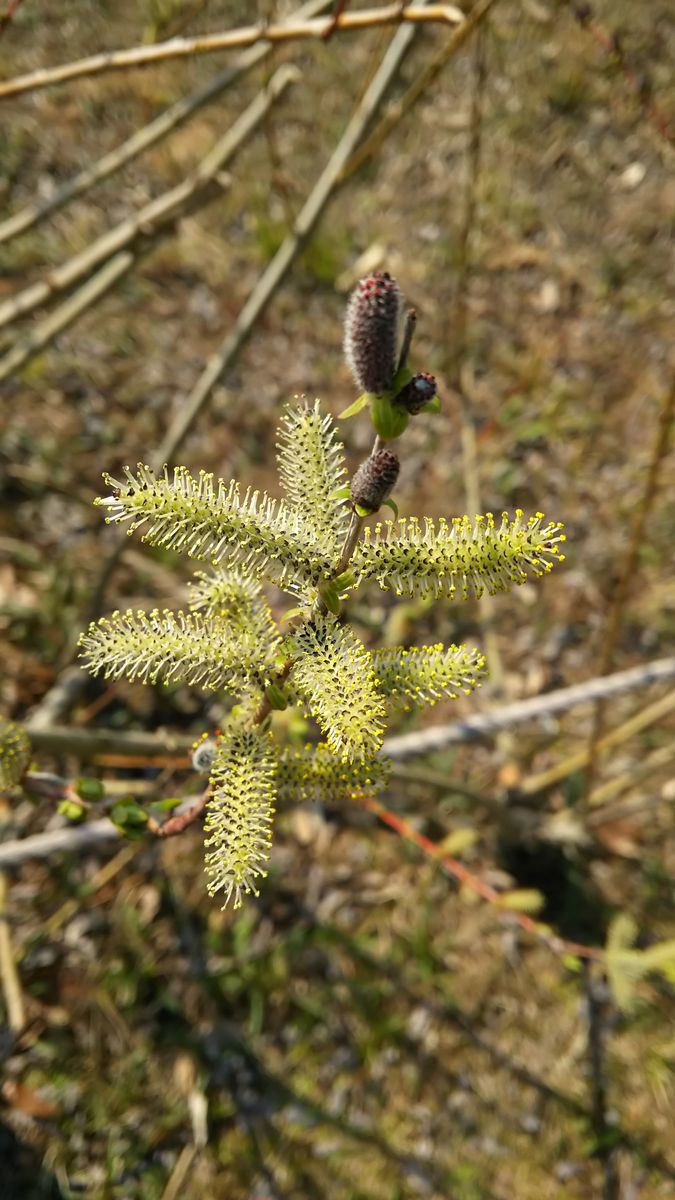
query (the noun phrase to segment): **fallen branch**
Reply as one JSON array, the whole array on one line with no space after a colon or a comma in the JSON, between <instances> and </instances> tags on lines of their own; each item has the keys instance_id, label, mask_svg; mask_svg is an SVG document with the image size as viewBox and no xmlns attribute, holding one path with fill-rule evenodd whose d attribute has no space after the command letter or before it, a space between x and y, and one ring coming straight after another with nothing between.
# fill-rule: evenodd
<instances>
[{"instance_id":1,"label":"fallen branch","mask_svg":"<svg viewBox=\"0 0 675 1200\"><path fill-rule=\"evenodd\" d=\"M157 237L174 227L177 220L192 213L222 193L220 174L267 114L271 106L298 76L295 68L286 66L279 69L270 81L192 172L178 185L146 204L135 214L104 234L89 246L62 265L50 271L46 278L30 286L0 305L0 327L32 311L59 293L69 289L114 255L148 246ZM16 369L12 362L19 354L19 347L14 347L0 363L0 382Z\"/></svg>"},{"instance_id":2,"label":"fallen branch","mask_svg":"<svg viewBox=\"0 0 675 1200\"><path fill-rule=\"evenodd\" d=\"M46 198L30 204L0 223L0 245L28 230L97 184L108 178L177 128L208 103L220 95L244 74L270 54L273 48L271 42L261 42L244 53L234 66L226 68L190 95L178 101L116 148L85 168ZM312 16L326 7L331 0L312 0L297 11L289 20L300 20Z\"/></svg>"},{"instance_id":3,"label":"fallen branch","mask_svg":"<svg viewBox=\"0 0 675 1200\"><path fill-rule=\"evenodd\" d=\"M404 23L414 25L424 23L459 24L465 19L460 9L448 4L405 6L395 3L384 7L345 13L340 17L333 30L333 17L301 21L252 25L216 34L174 38L162 43L100 53L90 57L51 68L42 68L0 84L0 99L83 77L97 75L105 72L149 65L174 59L254 46L262 42L277 43L307 39L322 39L328 30L341 33Z\"/></svg>"},{"instance_id":4,"label":"fallen branch","mask_svg":"<svg viewBox=\"0 0 675 1200\"><path fill-rule=\"evenodd\" d=\"M482 714L475 714L461 721L387 739L384 750L391 757L401 759L442 749L447 746L491 736L503 729L537 720L546 719L580 705L589 703L601 698L608 698L643 687L675 678L675 656L658 660L604 677L595 678L580 684L513 703Z\"/></svg>"},{"instance_id":5,"label":"fallen branch","mask_svg":"<svg viewBox=\"0 0 675 1200\"><path fill-rule=\"evenodd\" d=\"M388 757L398 761L444 748L493 736L498 731L534 721L545 720L601 698L613 697L675 678L675 656L657 660L616 673L503 706L482 714L478 713L459 721L389 738L384 741L383 751ZM45 754L72 755L83 761L90 761L104 755L115 753L144 758L176 756L178 760L185 757L194 741L194 734L125 732L106 729L88 730L48 724L39 714L25 724L35 752Z\"/></svg>"}]
</instances>

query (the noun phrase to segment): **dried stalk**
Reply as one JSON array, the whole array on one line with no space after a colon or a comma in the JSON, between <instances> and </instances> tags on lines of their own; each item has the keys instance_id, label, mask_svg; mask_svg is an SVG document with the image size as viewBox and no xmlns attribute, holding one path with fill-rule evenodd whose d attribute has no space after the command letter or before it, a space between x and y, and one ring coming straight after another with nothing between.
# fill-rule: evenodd
<instances>
[{"instance_id":1,"label":"dried stalk","mask_svg":"<svg viewBox=\"0 0 675 1200\"><path fill-rule=\"evenodd\" d=\"M325 208L337 188L342 171L359 142L391 83L414 37L415 25L407 25L396 31L377 71L352 116L338 144L297 217L291 232L286 238L258 281L221 349L213 355L186 401L181 403L173 422L153 459L153 465L159 468L171 461L224 372L232 365L241 347L313 231Z\"/></svg>"},{"instance_id":2,"label":"dried stalk","mask_svg":"<svg viewBox=\"0 0 675 1200\"><path fill-rule=\"evenodd\" d=\"M7 911L8 885L6 875L0 870L0 978L5 1006L7 1026L12 1033L17 1034L25 1026L25 1012L22 993L11 941Z\"/></svg>"},{"instance_id":3,"label":"dried stalk","mask_svg":"<svg viewBox=\"0 0 675 1200\"><path fill-rule=\"evenodd\" d=\"M635 714L624 723L601 738L597 745L598 750L603 751L622 744L631 737L675 710L675 692L670 692ZM590 746L585 748L540 774L531 776L521 784L519 790L522 795L533 795L550 787L586 766L589 761Z\"/></svg>"},{"instance_id":4,"label":"dried stalk","mask_svg":"<svg viewBox=\"0 0 675 1200\"><path fill-rule=\"evenodd\" d=\"M332 17L302 21L253 25L219 33L186 38L174 38L162 43L100 53L90 57L51 68L42 68L0 84L0 99L80 78L187 57L254 46L262 42L278 43L308 39L321 39L332 27ZM402 6L396 2L384 7L345 13L339 18L334 31L340 33L392 25L432 23L458 25L465 19L461 10L448 4Z\"/></svg>"},{"instance_id":5,"label":"dried stalk","mask_svg":"<svg viewBox=\"0 0 675 1200\"><path fill-rule=\"evenodd\" d=\"M47 198L30 204L4 221L0 222L0 245L28 230L97 184L108 178L177 128L203 107L220 95L244 74L270 54L273 48L271 42L261 42L241 55L236 64L223 70L189 96L178 101L116 148L85 168ZM301 20L314 15L326 7L331 0L309 0L290 20Z\"/></svg>"},{"instance_id":6,"label":"dried stalk","mask_svg":"<svg viewBox=\"0 0 675 1200\"><path fill-rule=\"evenodd\" d=\"M613 588L605 632L598 675L608 674L612 667L623 614L629 591L637 575L640 550L644 540L647 521L657 493L662 464L668 452L671 430L675 414L675 378L666 396L660 412L658 427L642 495L633 517L627 549L619 571L618 579ZM587 753L587 768L584 793L584 801L587 806L594 786L602 746L605 712L603 701L598 701L594 711Z\"/></svg>"},{"instance_id":7,"label":"dried stalk","mask_svg":"<svg viewBox=\"0 0 675 1200\"><path fill-rule=\"evenodd\" d=\"M57 294L70 288L108 259L122 250L133 250L139 243L144 244L174 226L177 220L191 213L220 194L222 186L218 178L221 172L259 124L273 103L298 76L295 68L286 66L279 69L271 79L268 88L262 90L254 100L185 180L141 208L138 213L122 222L64 264L51 270L45 279L30 286L0 305L0 327L34 310ZM0 380L7 377L9 353L0 365Z\"/></svg>"},{"instance_id":8,"label":"dried stalk","mask_svg":"<svg viewBox=\"0 0 675 1200\"><path fill-rule=\"evenodd\" d=\"M400 99L391 104L370 135L362 143L349 160L339 180L340 183L345 182L367 161L372 158L395 127L409 113L428 90L447 63L464 45L474 30L481 24L496 0L480 0L429 63L416 77L414 82Z\"/></svg>"}]
</instances>

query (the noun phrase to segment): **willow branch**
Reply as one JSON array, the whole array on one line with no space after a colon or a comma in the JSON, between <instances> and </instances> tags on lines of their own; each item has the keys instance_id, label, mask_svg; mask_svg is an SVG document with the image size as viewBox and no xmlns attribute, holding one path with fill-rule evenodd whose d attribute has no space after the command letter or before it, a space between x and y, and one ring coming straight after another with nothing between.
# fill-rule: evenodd
<instances>
[{"instance_id":1,"label":"willow branch","mask_svg":"<svg viewBox=\"0 0 675 1200\"><path fill-rule=\"evenodd\" d=\"M117 147L81 171L47 198L32 203L0 223L0 245L28 230L125 166L176 129L204 106L219 96L244 74L270 54L273 48L271 42L261 42L241 55L236 64L221 71L203 86L171 106ZM312 0L297 11L293 19L300 20L311 16L328 6L329 0Z\"/></svg>"},{"instance_id":2,"label":"willow branch","mask_svg":"<svg viewBox=\"0 0 675 1200\"><path fill-rule=\"evenodd\" d=\"M138 213L122 222L64 264L50 271L45 279L30 286L0 306L0 327L32 311L49 300L55 295L72 287L107 259L123 250L132 250L140 244L145 244L174 226L176 221L220 195L222 187L219 177L225 167L260 123L272 105L298 75L294 67L281 67L267 85L185 180L141 208ZM0 364L0 380L8 376L11 353Z\"/></svg>"},{"instance_id":3,"label":"willow branch","mask_svg":"<svg viewBox=\"0 0 675 1200\"><path fill-rule=\"evenodd\" d=\"M224 32L187 38L179 37L157 44L105 52L51 68L42 68L0 84L0 99L85 77L187 57L249 47L264 42L272 44L309 39L321 39L333 25L332 17L301 21L252 25ZM460 9L448 4L401 6L396 3L382 7L343 14L335 26L335 33L355 32L390 25L432 23L458 25L465 19Z\"/></svg>"}]
</instances>

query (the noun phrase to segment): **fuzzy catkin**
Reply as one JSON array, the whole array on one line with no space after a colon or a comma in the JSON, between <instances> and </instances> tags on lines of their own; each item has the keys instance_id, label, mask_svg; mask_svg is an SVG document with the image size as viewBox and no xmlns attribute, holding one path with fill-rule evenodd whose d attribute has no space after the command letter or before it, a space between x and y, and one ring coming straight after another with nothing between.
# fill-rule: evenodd
<instances>
[{"instance_id":1,"label":"fuzzy catkin","mask_svg":"<svg viewBox=\"0 0 675 1200\"><path fill-rule=\"evenodd\" d=\"M370 513L376 512L390 495L398 479L400 463L396 454L384 448L372 455L360 465L354 475L351 485L351 494L352 502Z\"/></svg>"},{"instance_id":2,"label":"fuzzy catkin","mask_svg":"<svg viewBox=\"0 0 675 1200\"><path fill-rule=\"evenodd\" d=\"M397 282L387 272L373 272L361 280L350 297L345 320L344 353L358 387L364 392L380 394L388 390L392 385L396 369L399 324L403 298Z\"/></svg>"}]
</instances>

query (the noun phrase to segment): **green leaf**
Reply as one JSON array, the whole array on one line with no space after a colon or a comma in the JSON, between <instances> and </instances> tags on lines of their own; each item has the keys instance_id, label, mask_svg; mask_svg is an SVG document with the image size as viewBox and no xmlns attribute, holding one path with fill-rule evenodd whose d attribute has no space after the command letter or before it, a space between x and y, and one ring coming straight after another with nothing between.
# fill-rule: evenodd
<instances>
[{"instance_id":1,"label":"green leaf","mask_svg":"<svg viewBox=\"0 0 675 1200\"><path fill-rule=\"evenodd\" d=\"M360 413L372 399L372 395L367 392L363 392L349 407L338 414L338 419L348 419Z\"/></svg>"},{"instance_id":2,"label":"green leaf","mask_svg":"<svg viewBox=\"0 0 675 1200\"><path fill-rule=\"evenodd\" d=\"M104 798L105 792L103 784L99 779L91 778L81 778L75 781L74 789L81 798L90 803L98 803Z\"/></svg>"},{"instance_id":3,"label":"green leaf","mask_svg":"<svg viewBox=\"0 0 675 1200\"><path fill-rule=\"evenodd\" d=\"M68 798L60 801L57 807L57 813L72 822L79 822L84 818L86 810L83 805L78 804L74 799Z\"/></svg>"},{"instance_id":4,"label":"green leaf","mask_svg":"<svg viewBox=\"0 0 675 1200\"><path fill-rule=\"evenodd\" d=\"M449 524L443 517L436 523L430 519L409 518L365 528L363 539L357 544L351 565L360 583L374 577L383 588L414 597L447 597L451 599L467 599L472 593L478 597L486 590L491 594L525 582L529 576L542 576L550 571L554 563L564 560L558 546L564 539L560 523L545 524L541 512L526 520L518 509L513 520L505 512L499 525L490 513L472 520L467 516L455 518Z\"/></svg>"},{"instance_id":5,"label":"green leaf","mask_svg":"<svg viewBox=\"0 0 675 1200\"><path fill-rule=\"evenodd\" d=\"M297 512L301 520L329 552L338 552L344 540L350 515L343 498L336 497L335 492L342 489L345 473L343 445L337 440L331 416L322 416L318 400L313 407L287 408L278 431L279 447L277 458L280 478L290 507Z\"/></svg>"},{"instance_id":6,"label":"green leaf","mask_svg":"<svg viewBox=\"0 0 675 1200\"><path fill-rule=\"evenodd\" d=\"M399 518L399 510L397 505L393 498L390 497L383 502L383 506L390 508L393 513L396 520Z\"/></svg>"},{"instance_id":7,"label":"green leaf","mask_svg":"<svg viewBox=\"0 0 675 1200\"><path fill-rule=\"evenodd\" d=\"M437 395L421 408L420 413L440 413L442 409L440 397Z\"/></svg>"},{"instance_id":8,"label":"green leaf","mask_svg":"<svg viewBox=\"0 0 675 1200\"><path fill-rule=\"evenodd\" d=\"M333 581L325 580L320 583L318 589L319 595L328 609L333 615L338 616L341 610L341 606L338 591Z\"/></svg>"},{"instance_id":9,"label":"green leaf","mask_svg":"<svg viewBox=\"0 0 675 1200\"><path fill-rule=\"evenodd\" d=\"M294 682L325 734L332 751L349 759L373 757L381 745L383 734L384 701L377 688L371 657L351 629L326 616L318 617L305 625L292 636L292 654L295 659Z\"/></svg>"},{"instance_id":10,"label":"green leaf","mask_svg":"<svg viewBox=\"0 0 675 1200\"><path fill-rule=\"evenodd\" d=\"M159 812L167 812L172 811L178 807L182 802L180 797L169 797L151 802L149 807L153 810Z\"/></svg>"},{"instance_id":11,"label":"green leaf","mask_svg":"<svg viewBox=\"0 0 675 1200\"><path fill-rule=\"evenodd\" d=\"M148 814L132 797L120 801L114 805L110 813L110 818L122 831L133 836L139 832L148 820Z\"/></svg>"},{"instance_id":12,"label":"green leaf","mask_svg":"<svg viewBox=\"0 0 675 1200\"><path fill-rule=\"evenodd\" d=\"M371 417L373 426L377 434L386 441L399 437L407 427L409 420L409 415L405 409L393 403L390 392L373 397L371 408Z\"/></svg>"},{"instance_id":13,"label":"green leaf","mask_svg":"<svg viewBox=\"0 0 675 1200\"><path fill-rule=\"evenodd\" d=\"M288 700L281 688L275 684L270 684L265 691L265 695L272 709L279 711L285 710L288 706Z\"/></svg>"},{"instance_id":14,"label":"green leaf","mask_svg":"<svg viewBox=\"0 0 675 1200\"><path fill-rule=\"evenodd\" d=\"M355 582L355 578L353 572L350 570L346 570L334 578L332 582L339 594L353 587Z\"/></svg>"},{"instance_id":15,"label":"green leaf","mask_svg":"<svg viewBox=\"0 0 675 1200\"><path fill-rule=\"evenodd\" d=\"M392 385L391 392L394 397L413 379L414 374L408 366L403 366L396 374Z\"/></svg>"},{"instance_id":16,"label":"green leaf","mask_svg":"<svg viewBox=\"0 0 675 1200\"><path fill-rule=\"evenodd\" d=\"M206 856L207 885L211 896L222 891L224 898L223 908L232 900L236 909L241 905L243 896L250 893L258 895L257 882L267 874L265 865L269 857L276 791L277 760L275 747L271 734L258 727L234 730L220 738L211 774L211 786L205 819L206 846L211 848Z\"/></svg>"},{"instance_id":17,"label":"green leaf","mask_svg":"<svg viewBox=\"0 0 675 1200\"><path fill-rule=\"evenodd\" d=\"M348 484L336 489L331 495L331 499L349 499L351 494L351 488L349 484Z\"/></svg>"}]
</instances>

